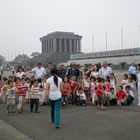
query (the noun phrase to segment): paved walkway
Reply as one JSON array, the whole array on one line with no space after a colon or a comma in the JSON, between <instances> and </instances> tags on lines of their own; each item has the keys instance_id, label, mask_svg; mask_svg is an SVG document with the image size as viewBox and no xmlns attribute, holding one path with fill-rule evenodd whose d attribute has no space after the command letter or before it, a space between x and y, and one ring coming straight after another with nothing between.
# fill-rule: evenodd
<instances>
[{"instance_id":1,"label":"paved walkway","mask_svg":"<svg viewBox=\"0 0 140 140\"><path fill-rule=\"evenodd\" d=\"M30 139L28 137L32 138L34 140L75 140L79 139L80 140L136 140L140 139L139 127L140 125L140 108L135 106L125 107L106 107L106 110L104 111L99 110L95 107L91 106L82 107L72 106L68 106L62 109L61 121L61 125L60 129L56 130L54 126L50 123L50 111L48 106L43 106L45 107L40 107L40 113L38 114L34 113L30 113L27 106L27 111L22 114L14 113L16 114L5 114L4 111L4 107L0 112L0 118L15 128L19 130L20 131L14 130L10 131L12 132L7 132L8 129L1 127L0 132L0 136L7 135L10 139L7 140L13 140L11 136L20 136L18 140L20 140L24 139L24 137L28 136L26 140ZM18 133L19 135L16 134Z\"/></svg>"},{"instance_id":2,"label":"paved walkway","mask_svg":"<svg viewBox=\"0 0 140 140\"><path fill-rule=\"evenodd\" d=\"M0 140L33 140L21 132L19 131L15 128L1 120L0 121Z\"/></svg>"}]
</instances>

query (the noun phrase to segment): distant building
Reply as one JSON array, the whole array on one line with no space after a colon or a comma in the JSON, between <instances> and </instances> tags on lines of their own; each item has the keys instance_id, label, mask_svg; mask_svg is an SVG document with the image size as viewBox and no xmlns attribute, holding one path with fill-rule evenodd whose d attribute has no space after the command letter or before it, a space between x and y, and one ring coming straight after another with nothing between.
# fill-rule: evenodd
<instances>
[{"instance_id":1,"label":"distant building","mask_svg":"<svg viewBox=\"0 0 140 140\"><path fill-rule=\"evenodd\" d=\"M0 65L3 65L5 63L5 59L1 54L0 56Z\"/></svg>"},{"instance_id":2,"label":"distant building","mask_svg":"<svg viewBox=\"0 0 140 140\"><path fill-rule=\"evenodd\" d=\"M124 62L128 64L131 64L133 61L135 64L139 63L140 57L140 48L139 47L135 48L132 48L120 50L103 51L99 52L91 53L75 54L71 54L70 56L70 60L67 61L68 66L71 62L76 62L77 64L81 64L81 65L85 64L89 64L102 62L106 60L107 60L108 63L113 63L111 64L117 65Z\"/></svg>"},{"instance_id":3,"label":"distant building","mask_svg":"<svg viewBox=\"0 0 140 140\"><path fill-rule=\"evenodd\" d=\"M61 62L65 62L70 59L70 54L77 54L81 53L81 42L82 36L78 35L79 34L75 34L72 32L63 32L58 31L50 33L45 36L40 38L40 40L42 44L42 54L45 58L46 56L47 61L55 61L57 63Z\"/></svg>"}]
</instances>

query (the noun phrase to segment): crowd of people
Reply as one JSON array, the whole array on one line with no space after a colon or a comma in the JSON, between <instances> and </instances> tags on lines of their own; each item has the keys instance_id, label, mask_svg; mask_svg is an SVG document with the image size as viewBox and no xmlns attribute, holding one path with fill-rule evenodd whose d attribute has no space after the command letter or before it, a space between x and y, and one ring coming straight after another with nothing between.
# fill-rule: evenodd
<instances>
[{"instance_id":1,"label":"crowd of people","mask_svg":"<svg viewBox=\"0 0 140 140\"><path fill-rule=\"evenodd\" d=\"M110 66L109 67L105 60L102 65L96 64L88 66L78 66L73 62L68 69L61 64L54 66L50 62L45 70L41 63L38 63L36 67L28 71L27 71L21 66L16 69L18 70L12 69L11 75L7 77L1 77L0 82L0 104L6 104L6 113L12 113L16 112L22 113L25 108L25 104L30 104L30 112L34 112L39 113L39 109L38 109L40 105L51 105L51 117L52 123L56 122L56 127L59 127L60 115L60 106L66 106L70 104L74 106L83 106L90 105L96 106L100 109L104 109L104 106L116 106L114 105L122 106L120 105L127 106L133 104L135 97L133 92L138 90L138 106L140 106L140 64L138 64L136 68L133 63L129 68L127 73L124 73L123 77L120 83L118 83L117 79ZM55 114L57 114L55 119Z\"/></svg>"}]
</instances>

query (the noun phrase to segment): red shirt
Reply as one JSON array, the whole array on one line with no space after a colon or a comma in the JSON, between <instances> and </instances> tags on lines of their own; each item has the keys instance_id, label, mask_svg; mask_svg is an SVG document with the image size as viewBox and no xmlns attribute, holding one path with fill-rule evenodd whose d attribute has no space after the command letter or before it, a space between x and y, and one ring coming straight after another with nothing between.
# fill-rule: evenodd
<instances>
[{"instance_id":1,"label":"red shirt","mask_svg":"<svg viewBox=\"0 0 140 140\"><path fill-rule=\"evenodd\" d=\"M124 99L126 97L126 93L122 90L119 90L116 95L118 101L119 100Z\"/></svg>"},{"instance_id":2,"label":"red shirt","mask_svg":"<svg viewBox=\"0 0 140 140\"><path fill-rule=\"evenodd\" d=\"M103 92L102 92L98 90L103 90L103 86L100 82L97 87L97 88L96 92L97 96L103 96Z\"/></svg>"},{"instance_id":3,"label":"red shirt","mask_svg":"<svg viewBox=\"0 0 140 140\"><path fill-rule=\"evenodd\" d=\"M28 88L27 84L21 85L23 84L19 85L18 89L19 91L19 95L22 96L26 96L26 91L27 93Z\"/></svg>"},{"instance_id":4,"label":"red shirt","mask_svg":"<svg viewBox=\"0 0 140 140\"><path fill-rule=\"evenodd\" d=\"M64 83L63 86L62 95L68 95L68 94L70 91L70 84L68 83Z\"/></svg>"},{"instance_id":5,"label":"red shirt","mask_svg":"<svg viewBox=\"0 0 140 140\"><path fill-rule=\"evenodd\" d=\"M76 90L78 86L76 81L70 81L70 86L71 92L72 92Z\"/></svg>"}]
</instances>

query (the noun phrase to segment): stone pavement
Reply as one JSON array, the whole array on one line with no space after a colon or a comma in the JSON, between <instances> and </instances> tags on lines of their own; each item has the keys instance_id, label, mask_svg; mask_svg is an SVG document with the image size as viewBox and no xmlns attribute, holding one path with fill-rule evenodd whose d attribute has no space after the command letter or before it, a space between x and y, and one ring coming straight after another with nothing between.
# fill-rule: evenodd
<instances>
[{"instance_id":1,"label":"stone pavement","mask_svg":"<svg viewBox=\"0 0 140 140\"><path fill-rule=\"evenodd\" d=\"M3 108L1 109L0 114L0 119L9 124L18 130L17 133L21 134L21 132L25 135L34 140L74 140L116 140L139 140L140 138L139 128L140 126L140 108L132 105L133 106L127 107L106 107L105 111L98 110L96 107L92 106L81 107L77 106L67 106L63 108L62 107L61 113L62 111L61 118L61 124L60 129L57 130L50 122L50 111L49 106L46 106L40 107L40 113L38 114L29 112L29 108L28 105L26 111L22 114L14 113L16 114L5 114L5 109ZM9 139L7 140L12 140L12 138L7 132L3 130L4 131L0 131L0 136L6 134L4 135L9 135ZM18 139L18 140L22 140L22 137Z\"/></svg>"},{"instance_id":2,"label":"stone pavement","mask_svg":"<svg viewBox=\"0 0 140 140\"><path fill-rule=\"evenodd\" d=\"M0 121L0 140L33 140L21 132L19 131L15 128L1 120Z\"/></svg>"}]
</instances>

